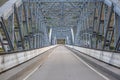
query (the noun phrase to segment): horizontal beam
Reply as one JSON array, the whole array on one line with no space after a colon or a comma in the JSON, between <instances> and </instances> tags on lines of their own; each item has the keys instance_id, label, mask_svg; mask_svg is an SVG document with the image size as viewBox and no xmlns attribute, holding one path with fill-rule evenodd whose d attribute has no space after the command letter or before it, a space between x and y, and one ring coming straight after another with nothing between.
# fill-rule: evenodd
<instances>
[{"instance_id":1,"label":"horizontal beam","mask_svg":"<svg viewBox=\"0 0 120 80\"><path fill-rule=\"evenodd\" d=\"M109 0L104 0L104 3L110 7L112 6L112 2Z\"/></svg>"},{"instance_id":2,"label":"horizontal beam","mask_svg":"<svg viewBox=\"0 0 120 80\"><path fill-rule=\"evenodd\" d=\"M4 17L2 18L7 19L14 11L14 7L13 7L15 3L18 8L22 3L22 1L26 2L30 2L28 1L33 2L97 2L102 1L109 6L111 6L112 2L114 6L114 10L119 16L120 14L120 1L112 0L11 0L7 1L2 7L1 5L0 12L0 17Z\"/></svg>"},{"instance_id":3,"label":"horizontal beam","mask_svg":"<svg viewBox=\"0 0 120 80\"><path fill-rule=\"evenodd\" d=\"M34 2L94 2L105 1L103 0L23 0L23 2L29 2L27 1Z\"/></svg>"},{"instance_id":4,"label":"horizontal beam","mask_svg":"<svg viewBox=\"0 0 120 80\"><path fill-rule=\"evenodd\" d=\"M111 0L114 6L114 10L120 17L120 0Z\"/></svg>"},{"instance_id":5,"label":"horizontal beam","mask_svg":"<svg viewBox=\"0 0 120 80\"><path fill-rule=\"evenodd\" d=\"M8 1L7 1L4 5L0 7L0 17L4 17L2 18L7 19L14 11L14 5L15 3L16 7L18 7L22 4L22 0L10 0Z\"/></svg>"}]
</instances>

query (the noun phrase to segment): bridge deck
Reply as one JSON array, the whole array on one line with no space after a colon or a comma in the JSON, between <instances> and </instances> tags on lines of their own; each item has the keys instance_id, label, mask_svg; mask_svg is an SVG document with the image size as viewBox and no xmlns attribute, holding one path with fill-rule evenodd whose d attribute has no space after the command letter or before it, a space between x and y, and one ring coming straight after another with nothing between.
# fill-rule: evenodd
<instances>
[{"instance_id":1,"label":"bridge deck","mask_svg":"<svg viewBox=\"0 0 120 80\"><path fill-rule=\"evenodd\" d=\"M120 75L120 69L117 68L104 63L95 59L90 57L83 54L82 54L76 50L68 48L68 50L66 47L62 46L58 46L57 48L51 49L45 52L45 53L38 56L24 63L9 70L1 74L0 75L0 80L120 80L119 73ZM76 54L81 54L77 56Z\"/></svg>"},{"instance_id":2,"label":"bridge deck","mask_svg":"<svg viewBox=\"0 0 120 80\"><path fill-rule=\"evenodd\" d=\"M86 80L109 80L104 76L99 74L99 72L97 72L92 69L87 65L80 59L78 61L78 58L74 56L72 52L64 47L63 46L59 46L61 47L56 48L51 54L45 63L38 69L30 75L27 76L25 80L81 80L79 79Z\"/></svg>"}]
</instances>

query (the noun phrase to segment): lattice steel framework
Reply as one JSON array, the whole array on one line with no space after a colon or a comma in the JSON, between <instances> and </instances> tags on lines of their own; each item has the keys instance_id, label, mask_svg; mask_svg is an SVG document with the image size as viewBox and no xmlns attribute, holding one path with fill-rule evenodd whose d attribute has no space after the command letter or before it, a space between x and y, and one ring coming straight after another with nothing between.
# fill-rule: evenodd
<instances>
[{"instance_id":1,"label":"lattice steel framework","mask_svg":"<svg viewBox=\"0 0 120 80\"><path fill-rule=\"evenodd\" d=\"M66 40L66 44L80 46L84 47L95 48L105 50L114 50L119 51L120 43L120 11L119 0L18 0L11 0L1 7L0 12L0 38L1 46L5 52L14 51L26 50L38 48L51 45L56 44L57 39L64 39Z\"/></svg>"}]
</instances>

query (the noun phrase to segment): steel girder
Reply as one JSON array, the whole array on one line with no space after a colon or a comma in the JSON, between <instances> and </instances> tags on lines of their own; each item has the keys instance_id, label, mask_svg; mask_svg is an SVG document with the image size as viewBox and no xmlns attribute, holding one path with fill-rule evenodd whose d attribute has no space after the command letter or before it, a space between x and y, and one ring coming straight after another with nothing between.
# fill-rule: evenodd
<instances>
[{"instance_id":1,"label":"steel girder","mask_svg":"<svg viewBox=\"0 0 120 80\"><path fill-rule=\"evenodd\" d=\"M105 1L103 0L22 0L25 2L29 2L27 1L34 2L65 2L63 3L68 2L96 2Z\"/></svg>"},{"instance_id":2,"label":"steel girder","mask_svg":"<svg viewBox=\"0 0 120 80\"><path fill-rule=\"evenodd\" d=\"M117 13L113 11L113 5L109 6L105 4L101 3L96 3L95 2L95 6L96 6L96 4L97 4L98 7L93 8L95 9L92 11L91 12L93 13L87 16L82 18L78 23L78 25L76 37L76 43L75 45L88 47L100 49L109 50L119 50L120 45L119 44L120 40L119 39L120 34L116 31L119 27L119 23L118 25L119 19L118 20L119 16L120 15L117 15ZM84 9L81 14L83 14L80 16L85 16L86 13L88 13L88 9L90 8L87 7L85 8ZM85 41L86 40L86 44L81 44L84 43L83 41ZM89 42L89 44L87 44L88 40ZM117 33L119 34L115 34L115 32ZM118 16L118 18L116 17L115 16ZM116 41L114 39L115 37ZM85 35L82 34L87 34ZM82 43L80 43L81 41ZM115 44L117 45L114 45Z\"/></svg>"},{"instance_id":3,"label":"steel girder","mask_svg":"<svg viewBox=\"0 0 120 80\"><path fill-rule=\"evenodd\" d=\"M3 16L6 20L13 12L13 6L15 3L18 8L23 2L29 2L29 0L10 0L6 3L4 3L6 4L2 6L0 10L0 16ZM120 15L120 11L119 4L120 4L119 1L113 0L75 0L77 1L73 0L75 1L71 0L30 0L34 2L40 1L45 2L49 1L47 2L55 2L53 1L58 2L56 1L65 2L63 1L70 2L68 1L72 2L76 1L74 2L100 2L98 1L102 2L101 1L108 5L111 5L111 3L114 3L114 9L117 14Z\"/></svg>"},{"instance_id":4,"label":"steel girder","mask_svg":"<svg viewBox=\"0 0 120 80\"><path fill-rule=\"evenodd\" d=\"M1 40L2 46L5 52L12 51L14 50L14 48L11 37L10 38L10 33L8 31L7 27L3 18L1 16L1 23L0 21L1 28L0 26L1 32L0 30L1 34Z\"/></svg>"},{"instance_id":5,"label":"steel girder","mask_svg":"<svg viewBox=\"0 0 120 80\"><path fill-rule=\"evenodd\" d=\"M40 17L38 14L42 12L38 11L38 7L39 7L37 4L31 7L31 5L29 4L24 3L21 5L19 7L17 3L12 6L14 7L13 10L14 10L13 14L10 13L7 19L7 17L1 17L0 21L1 31L0 41L5 52L11 51L15 51L26 50L38 48L42 47L47 46L49 45L48 38L47 26L46 25L44 21L43 17L41 17L42 15L42 13ZM34 14L33 12L34 9Z\"/></svg>"},{"instance_id":6,"label":"steel girder","mask_svg":"<svg viewBox=\"0 0 120 80\"><path fill-rule=\"evenodd\" d=\"M15 24L15 27L11 27L11 30L15 30L14 34L16 35L14 36L8 29L4 30L5 26L2 30L7 38L8 44L11 51L15 49L16 46L18 51L19 49L19 44L22 48L23 51L24 47L26 48L24 49L32 49L41 47L46 46L48 46L52 38L55 45L57 39L62 38L66 39L66 40L68 44L72 44L74 43L79 46L84 46L88 43L87 47L94 48L109 50L112 48L110 47L116 48L113 50L119 50L120 42L120 37L119 39L120 34L116 34L118 33L117 28L119 28L119 24L118 23L120 20L118 19L120 16L119 12L120 12L118 3L112 0L73 0L22 0L18 0L20 1L14 0L12 4L10 1L5 4L11 3L3 8L1 8L0 17L3 17L0 21L1 22L1 26L3 27L3 23L6 27L9 25L14 26ZM48 31L52 26L57 27L54 31L52 28L52 32L48 33L50 32ZM5 51L6 51L2 37L0 40ZM14 37L16 38L15 40L16 43L13 42L15 41L11 41ZM82 41L86 41L86 44L80 44L84 42ZM10 6L10 10L6 11L7 10L9 6ZM62 27L66 27L66 29L62 29ZM7 25L6 20L8 20L8 24ZM10 19L10 16L14 17ZM53 25L54 22L57 25ZM50 38L49 34L50 35L52 36ZM72 30L71 28L70 26L72 26ZM7 9L6 10L2 10L5 9Z\"/></svg>"},{"instance_id":7,"label":"steel girder","mask_svg":"<svg viewBox=\"0 0 120 80\"><path fill-rule=\"evenodd\" d=\"M90 9L90 4L86 4L81 11L80 19L79 19L77 27L76 39L74 40L76 41L75 44L76 45L82 46L82 44L80 43L82 39L82 37L81 36L85 33L89 33L90 34L87 29L89 29L90 25L88 22L89 21L91 21L87 19L89 18L90 20L90 18L92 15L90 14L93 14L93 9L94 11L95 6L92 7L92 5ZM95 4L94 2L93 5ZM92 10L91 11L91 9L92 9Z\"/></svg>"},{"instance_id":8,"label":"steel girder","mask_svg":"<svg viewBox=\"0 0 120 80\"><path fill-rule=\"evenodd\" d=\"M73 34L72 30L71 30L72 28L69 29L69 27L52 27L52 34L51 34L52 36L51 36L51 40L53 45L56 39L57 40L57 39L65 39L66 40L66 44L73 44L73 37L74 37ZM68 38L69 38L69 39ZM67 39L68 39L68 40ZM68 41L69 40L69 41Z\"/></svg>"}]
</instances>

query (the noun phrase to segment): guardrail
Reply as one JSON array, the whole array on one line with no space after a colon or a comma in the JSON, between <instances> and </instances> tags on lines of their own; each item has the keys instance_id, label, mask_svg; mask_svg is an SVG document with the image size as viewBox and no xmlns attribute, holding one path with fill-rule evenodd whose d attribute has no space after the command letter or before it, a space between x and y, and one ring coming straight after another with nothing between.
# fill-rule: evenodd
<instances>
[{"instance_id":1,"label":"guardrail","mask_svg":"<svg viewBox=\"0 0 120 80\"><path fill-rule=\"evenodd\" d=\"M40 49L37 49L29 51L20 52L12 54L10 54L0 55L0 73L13 67L27 61L43 53L48 50L53 48L57 46L58 45L54 45L54 46L45 47Z\"/></svg>"},{"instance_id":2,"label":"guardrail","mask_svg":"<svg viewBox=\"0 0 120 80\"><path fill-rule=\"evenodd\" d=\"M72 48L81 52L92 57L102 61L109 64L117 67L120 68L120 53L114 52L110 52L97 50L91 49L80 47L68 45L66 45L67 47Z\"/></svg>"}]
</instances>

